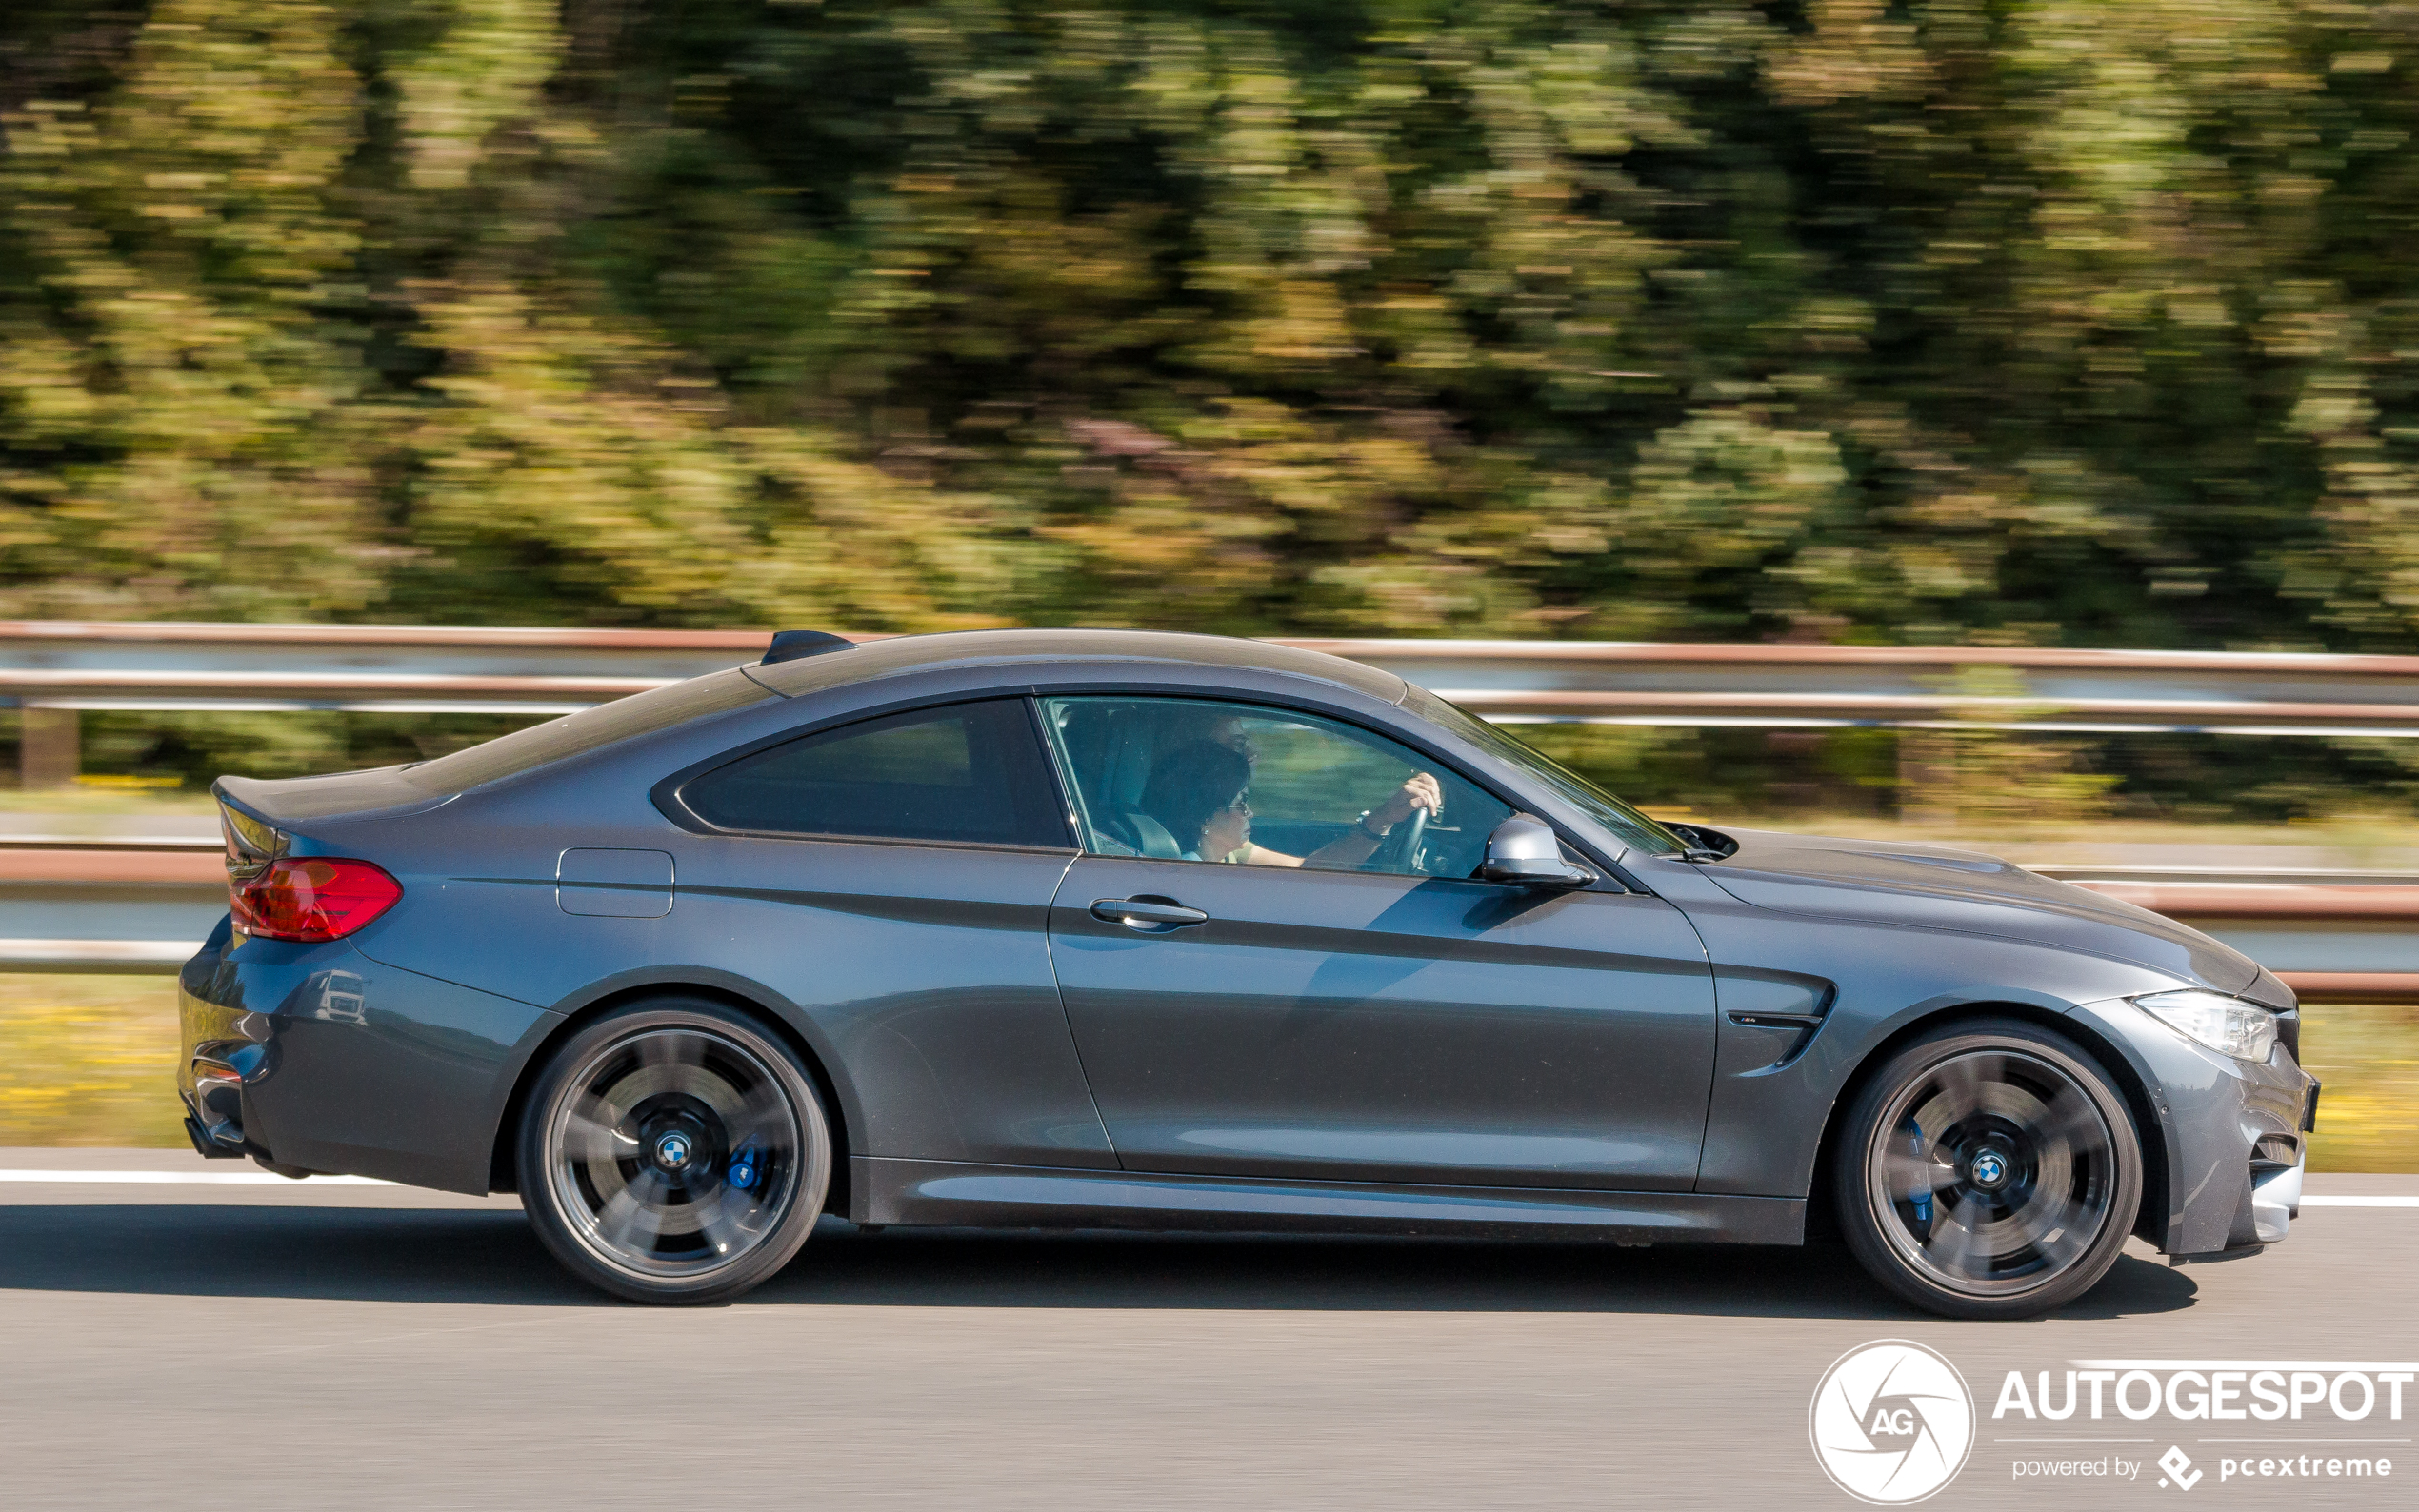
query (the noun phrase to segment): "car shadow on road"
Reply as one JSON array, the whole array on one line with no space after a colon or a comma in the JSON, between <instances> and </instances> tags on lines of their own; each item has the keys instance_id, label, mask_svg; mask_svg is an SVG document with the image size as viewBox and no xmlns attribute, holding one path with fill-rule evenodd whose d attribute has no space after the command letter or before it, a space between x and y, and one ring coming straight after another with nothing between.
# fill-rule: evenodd
<instances>
[{"instance_id":1,"label":"car shadow on road","mask_svg":"<svg viewBox=\"0 0 2419 1512\"><path fill-rule=\"evenodd\" d=\"M799 1259L740 1305L1574 1312L1884 1320L1921 1317L1868 1279L1842 1249L1687 1246L1627 1249L1589 1243L1526 1243L1437 1240L1027 1234L895 1229L873 1234L827 1219ZM519 1214L509 1211L191 1204L0 1205L0 1289L530 1305L613 1304L566 1276L543 1250ZM2189 1275L2130 1253L2098 1288L2056 1316L2089 1320L2189 1308L2198 1289Z\"/></svg>"},{"instance_id":2,"label":"car shadow on road","mask_svg":"<svg viewBox=\"0 0 2419 1512\"><path fill-rule=\"evenodd\" d=\"M1898 1319L1923 1317L1873 1283L1843 1248L1684 1245L1633 1249L1589 1242L1525 1243L1421 1239L988 1233L958 1231L861 1233L842 1227L819 1238L790 1267L748 1299L754 1303L816 1304L1643 1313L1753 1317ZM2091 1294L2058 1317L2100 1318L2167 1312L2190 1306L2198 1287L2185 1273L2129 1254Z\"/></svg>"}]
</instances>

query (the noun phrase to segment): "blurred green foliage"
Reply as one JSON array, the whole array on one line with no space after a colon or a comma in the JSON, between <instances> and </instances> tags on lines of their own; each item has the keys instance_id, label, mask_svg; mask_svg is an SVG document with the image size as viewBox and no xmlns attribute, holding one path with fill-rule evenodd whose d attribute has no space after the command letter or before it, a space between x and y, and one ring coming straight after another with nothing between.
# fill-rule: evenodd
<instances>
[{"instance_id":1,"label":"blurred green foliage","mask_svg":"<svg viewBox=\"0 0 2419 1512\"><path fill-rule=\"evenodd\" d=\"M0 615L932 628L995 623L1134 624L1229 631L2403 649L2419 621L2419 264L2405 254L2419 208L2419 37L2400 7L2296 0L14 0L0 24ZM1874 791L1890 763L1850 737L1825 742L1805 781ZM1730 736L1627 736L1620 766ZM2307 807L2289 763L2235 784ZM170 740L243 750L249 732L213 726Z\"/></svg>"},{"instance_id":2,"label":"blurred green foliage","mask_svg":"<svg viewBox=\"0 0 2419 1512\"><path fill-rule=\"evenodd\" d=\"M2403 254L2419 199L2413 32L2397 8L2302 0L15 0L0 29L0 614L617 624L818 624L897 629L1016 621L1136 623L1227 630L2326 647L2406 644L2419 599L2419 266Z\"/></svg>"}]
</instances>

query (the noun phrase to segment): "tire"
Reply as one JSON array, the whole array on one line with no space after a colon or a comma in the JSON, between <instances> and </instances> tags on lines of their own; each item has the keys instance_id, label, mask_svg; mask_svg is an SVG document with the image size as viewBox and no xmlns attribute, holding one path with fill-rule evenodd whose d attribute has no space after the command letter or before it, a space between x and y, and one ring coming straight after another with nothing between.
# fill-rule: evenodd
<instances>
[{"instance_id":1,"label":"tire","mask_svg":"<svg viewBox=\"0 0 2419 1512\"><path fill-rule=\"evenodd\" d=\"M516 1141L520 1192L537 1235L557 1260L581 1280L621 1298L653 1303L702 1304L730 1301L776 1274L802 1247L824 1205L833 1158L827 1119L809 1074L780 1039L749 1016L710 999L658 998L619 1008L584 1026L552 1053L527 1101Z\"/></svg>"},{"instance_id":2,"label":"tire","mask_svg":"<svg viewBox=\"0 0 2419 1512\"><path fill-rule=\"evenodd\" d=\"M1857 1095L1843 1127L1831 1170L1841 1232L1861 1264L1888 1288L1918 1306L1951 1319L1987 1320L2030 1317L2070 1302L2095 1286L2118 1259L2142 1200L2140 1139L2125 1102L2099 1063L2063 1035L2015 1020L1983 1020L1946 1025L1895 1051Z\"/></svg>"}]
</instances>

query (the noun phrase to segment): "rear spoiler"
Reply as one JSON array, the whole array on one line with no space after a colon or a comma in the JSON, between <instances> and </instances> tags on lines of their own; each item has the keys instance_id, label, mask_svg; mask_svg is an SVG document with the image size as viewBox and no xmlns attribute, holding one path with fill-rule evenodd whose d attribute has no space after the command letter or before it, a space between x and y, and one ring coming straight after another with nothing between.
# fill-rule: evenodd
<instances>
[{"instance_id":1,"label":"rear spoiler","mask_svg":"<svg viewBox=\"0 0 2419 1512\"><path fill-rule=\"evenodd\" d=\"M452 794L435 793L404 778L400 766L365 770L289 779L263 779L223 775L212 784L212 793L223 808L236 809L272 827L284 829L315 820L432 807L450 800Z\"/></svg>"}]
</instances>

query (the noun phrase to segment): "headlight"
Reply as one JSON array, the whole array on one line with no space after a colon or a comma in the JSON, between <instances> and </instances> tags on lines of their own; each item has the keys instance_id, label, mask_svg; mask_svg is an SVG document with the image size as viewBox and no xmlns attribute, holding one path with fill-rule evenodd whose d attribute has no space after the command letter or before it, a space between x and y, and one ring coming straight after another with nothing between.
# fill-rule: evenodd
<instances>
[{"instance_id":1,"label":"headlight","mask_svg":"<svg viewBox=\"0 0 2419 1512\"><path fill-rule=\"evenodd\" d=\"M2215 992L2189 989L2139 996L2129 1000L2190 1040L2230 1056L2255 1063L2267 1063L2277 1041L2276 1014L2265 1007Z\"/></svg>"}]
</instances>

